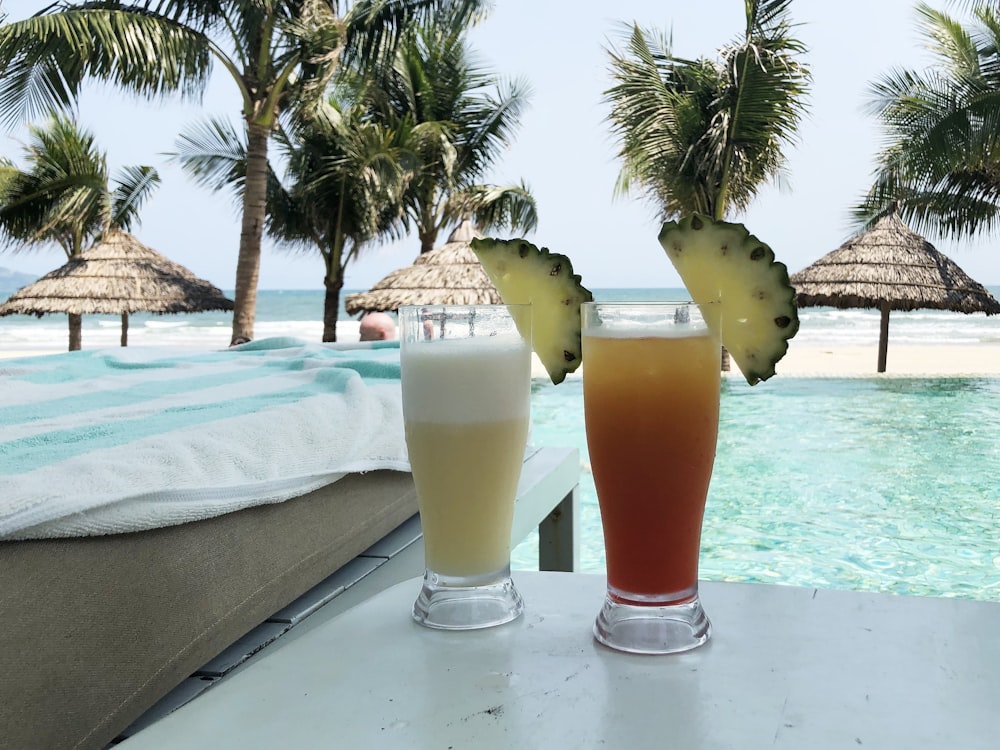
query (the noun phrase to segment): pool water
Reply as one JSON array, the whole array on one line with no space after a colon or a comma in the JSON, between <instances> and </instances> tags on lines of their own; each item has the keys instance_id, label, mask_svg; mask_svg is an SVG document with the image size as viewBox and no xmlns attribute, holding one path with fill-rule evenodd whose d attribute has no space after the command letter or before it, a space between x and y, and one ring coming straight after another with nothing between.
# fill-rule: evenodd
<instances>
[{"instance_id":1,"label":"pool water","mask_svg":"<svg viewBox=\"0 0 1000 750\"><path fill-rule=\"evenodd\" d=\"M758 582L1000 601L1000 379L990 378L779 378L751 388L737 378L723 382L719 443L703 531L700 575L707 580ZM605 563L599 511L586 451L581 378L572 378L557 387L537 380L533 388L532 444L569 445L581 451L581 566L584 571L603 572ZM518 545L512 559L514 569L536 566L537 537Z\"/></svg>"}]
</instances>

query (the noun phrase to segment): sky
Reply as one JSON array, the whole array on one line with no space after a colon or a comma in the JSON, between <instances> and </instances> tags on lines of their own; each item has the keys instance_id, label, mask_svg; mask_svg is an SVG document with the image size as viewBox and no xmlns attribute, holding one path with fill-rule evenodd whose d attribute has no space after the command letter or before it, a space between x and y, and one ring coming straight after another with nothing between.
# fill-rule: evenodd
<instances>
[{"instance_id":1,"label":"sky","mask_svg":"<svg viewBox=\"0 0 1000 750\"><path fill-rule=\"evenodd\" d=\"M469 37L481 62L500 77L524 77L533 91L514 141L487 180L498 185L526 181L538 204L539 226L527 239L569 256L585 285L593 289L678 287L682 283L657 242L660 223L656 209L640 196L614 197L618 166L602 94L610 85L607 46L621 42L622 24L636 23L671 35L678 56L714 58L718 49L742 35L745 4L740 0L620 0L616 3L496 0L492 13ZM865 111L871 83L893 68L925 69L933 63L918 31L914 0L794 0L790 14L798 36L809 48L804 59L814 75L808 110L796 144L788 149L784 183L765 186L746 213L732 216L773 249L793 273L835 249L853 234L849 210L870 184L881 135L876 120ZM137 236L145 243L225 290L234 288L239 239L239 212L234 196L198 187L166 158L182 130L208 116L228 116L238 123L239 107L234 85L221 71L212 81L201 104L135 99L105 88L88 87L79 106L79 121L94 134L112 166L147 164L158 168L163 182L142 210ZM317 253L283 251L265 238L261 264L260 289L322 289L323 262ZM420 250L416 234L395 243L369 246L348 268L345 289L366 289L395 269L411 264ZM955 242L930 236L931 241L975 279L987 285L1000 285L1000 237ZM0 267L41 275L66 261L60 249L28 254L0 250ZM47 0L0 0L11 21L24 18L47 4ZM24 132L0 132L0 153L20 163ZM933 5L960 14L955 6L938 0Z\"/></svg>"}]
</instances>

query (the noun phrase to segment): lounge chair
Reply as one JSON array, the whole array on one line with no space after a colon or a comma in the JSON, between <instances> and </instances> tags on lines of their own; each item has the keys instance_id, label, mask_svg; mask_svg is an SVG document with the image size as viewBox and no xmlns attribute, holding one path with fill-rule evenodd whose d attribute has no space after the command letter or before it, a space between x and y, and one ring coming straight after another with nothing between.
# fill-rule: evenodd
<instances>
[{"instance_id":1,"label":"lounge chair","mask_svg":"<svg viewBox=\"0 0 1000 750\"><path fill-rule=\"evenodd\" d=\"M49 506L21 508L5 519L6 539L0 541L0 672L0 746L28 750L99 750L190 698L321 606L329 613L363 595L419 573L422 565L415 495L410 475L403 470L336 471L318 488L194 520L115 533L75 534L121 514L99 507L34 524ZM520 491L515 540L542 521L541 567L573 569L575 562L577 452L549 449L530 455ZM64 389L68 375L52 367L63 355L38 365L13 363L2 366L7 414L27 414L0 439L0 458L16 454L29 433L73 434L70 429L38 428L46 409L29 410L10 387L45 382L45 371ZM159 518L172 496L183 507L187 496L166 492L151 512L149 503L122 503L140 519ZM272 494L277 480L268 478L247 484L248 495L267 486ZM46 459L28 451L29 464L44 477ZM136 352L120 367L129 372L143 372ZM0 482L22 480L0 461ZM63 492L72 501L73 476L62 476ZM116 449L126 462L133 454L127 444ZM191 362L183 362L177 371L190 377ZM128 399L119 394L112 409L119 409ZM264 356L257 369L266 371L270 361ZM26 386L40 406L46 400Z\"/></svg>"}]
</instances>

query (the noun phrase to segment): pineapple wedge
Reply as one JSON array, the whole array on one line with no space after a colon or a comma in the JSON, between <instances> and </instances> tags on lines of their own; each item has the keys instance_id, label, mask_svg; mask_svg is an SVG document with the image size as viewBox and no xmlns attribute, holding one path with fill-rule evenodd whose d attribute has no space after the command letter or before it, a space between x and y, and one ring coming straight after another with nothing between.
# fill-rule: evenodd
<instances>
[{"instance_id":1,"label":"pineapple wedge","mask_svg":"<svg viewBox=\"0 0 1000 750\"><path fill-rule=\"evenodd\" d=\"M721 335L721 339L750 385L766 380L775 374L775 364L787 353L788 342L798 331L799 321L786 266L776 261L772 249L749 233L743 225L718 221L697 212L678 221L665 222L659 234L659 241L695 302L720 301L706 312L706 319Z\"/></svg>"},{"instance_id":2,"label":"pineapple wedge","mask_svg":"<svg viewBox=\"0 0 1000 750\"><path fill-rule=\"evenodd\" d=\"M477 238L472 240L471 247L506 304L532 304L532 347L547 371L553 384L561 384L567 375L578 368L582 360L580 305L593 299L592 293L580 284L580 276L574 274L569 258L538 247L523 239L502 240L493 238Z\"/></svg>"}]
</instances>

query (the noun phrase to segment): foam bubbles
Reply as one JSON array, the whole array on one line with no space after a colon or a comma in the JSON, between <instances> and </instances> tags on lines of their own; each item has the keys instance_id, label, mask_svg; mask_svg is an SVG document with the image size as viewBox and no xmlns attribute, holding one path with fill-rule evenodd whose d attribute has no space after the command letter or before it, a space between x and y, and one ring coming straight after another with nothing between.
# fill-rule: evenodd
<instances>
[{"instance_id":1,"label":"foam bubbles","mask_svg":"<svg viewBox=\"0 0 1000 750\"><path fill-rule=\"evenodd\" d=\"M530 347L519 337L511 335L466 339L440 340L407 344L402 355L402 384L405 416L410 419L440 423L482 422L527 416L530 409L530 378L531 364Z\"/></svg>"}]
</instances>

